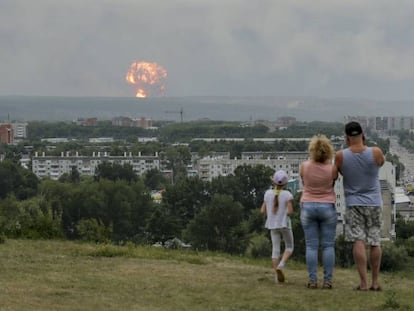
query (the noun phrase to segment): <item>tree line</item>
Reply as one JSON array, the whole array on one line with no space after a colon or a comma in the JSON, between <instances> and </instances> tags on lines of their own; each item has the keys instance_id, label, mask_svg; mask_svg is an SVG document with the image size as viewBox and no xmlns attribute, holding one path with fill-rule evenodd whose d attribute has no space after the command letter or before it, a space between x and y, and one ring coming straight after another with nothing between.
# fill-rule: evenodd
<instances>
[{"instance_id":1,"label":"tree line","mask_svg":"<svg viewBox=\"0 0 414 311\"><path fill-rule=\"evenodd\" d=\"M197 152L200 156L219 151L230 152L231 157L239 157L242 151L306 151L308 143L282 140L269 144L252 141L248 137L311 137L316 133L324 133L329 136L342 136L343 124L316 122L297 125L286 130L270 133L261 126L244 130L238 123L206 122L205 126L195 121L188 124L165 124L155 133L144 129L113 127L107 122L102 122L96 127L89 128L62 122L53 123L29 122L29 139L15 146L1 145L1 150L5 158L0 164L0 236L14 238L52 238L75 239L105 243L123 244L129 242L140 244L164 243L173 238L178 238L191 244L194 249L226 252L254 256L270 256L271 247L268 232L264 228L264 217L259 211L265 190L271 186L270 177L273 172L268 166L239 166L231 176L215 178L207 182L195 177L186 177L186 166L191 160L191 152ZM39 141L41 137L86 137L109 136L114 130L118 138L129 138L124 141L102 146L78 142L56 144L51 152L59 153L69 151L91 152L97 150L108 151L113 155L120 155L126 152L149 154L159 152L162 159L174 173L173 183L156 170L149 171L143 176L136 176L129 165L102 163L92 178L86 178L73 169L71 173L63 175L58 181L47 179L40 180L29 170L23 169L19 163L19 157L29 143L36 151L47 151L47 144ZM414 254L414 224L400 220L397 225L397 243L384 251L386 262L392 261L392 269L404 262L404 254ZM304 261L305 245L299 215L299 205L300 193L296 193L292 220L295 242L294 258ZM339 265L346 266L352 263L352 250L340 235L337 239L337 261ZM246 138L244 142L227 142L223 141L207 142L190 140L190 137L227 137L233 135ZM142 144L136 142L137 135L149 136L156 135L161 141ZM384 140L372 134L373 143L379 145L387 155L390 140ZM163 196L160 203L153 200L151 194L153 189L162 189ZM188 144L175 146L171 143L181 139L188 140ZM390 161L398 161L398 157L392 156ZM397 171L404 168L397 166Z\"/></svg>"},{"instance_id":2,"label":"tree line","mask_svg":"<svg viewBox=\"0 0 414 311\"><path fill-rule=\"evenodd\" d=\"M241 166L236 169L233 175L215 178L207 183L196 177L181 177L172 185L160 172L153 170L141 177L134 174L130 165L102 163L93 178L81 178L75 170L56 181L48 179L39 180L29 171L22 168L17 162L7 159L0 163L0 234L3 238L56 239L66 239L92 241L98 243L108 243L123 244L129 242L137 244L151 245L155 243L163 244L174 238L190 243L194 249L226 252L231 254L246 255L255 257L270 256L271 247L268 232L264 227L264 217L259 210L265 192L271 185L270 177L273 172L270 168L262 165L254 166ZM397 227L398 242L389 249L385 249L384 262L391 269L396 269L406 261L407 253L414 257L414 224L401 221ZM300 193L296 193L292 223L295 239L294 259L304 261L305 244L299 216L299 205ZM337 239L337 264L344 266L352 265L352 254L351 247L340 235ZM153 201L150 191L155 188L164 189L161 202Z\"/></svg>"},{"instance_id":3,"label":"tree line","mask_svg":"<svg viewBox=\"0 0 414 311\"><path fill-rule=\"evenodd\" d=\"M241 124L241 122L202 120L180 123L160 122L155 122L153 128L147 129L136 127L127 127L113 126L110 120L105 121L98 121L95 126L83 126L70 122L62 122L30 121L27 128L28 136L28 140L32 142L43 138L58 137L65 137L69 139L73 139L84 140L93 137L111 137L128 141L134 141L137 136L148 137L156 137L162 142L166 143L185 142L189 142L194 138L225 138L232 137L236 138L271 137L285 138L296 137L310 137L316 133L323 133L328 136L343 136L343 124L334 122L322 122L318 121L298 123L282 130L275 130L260 124Z\"/></svg>"}]
</instances>

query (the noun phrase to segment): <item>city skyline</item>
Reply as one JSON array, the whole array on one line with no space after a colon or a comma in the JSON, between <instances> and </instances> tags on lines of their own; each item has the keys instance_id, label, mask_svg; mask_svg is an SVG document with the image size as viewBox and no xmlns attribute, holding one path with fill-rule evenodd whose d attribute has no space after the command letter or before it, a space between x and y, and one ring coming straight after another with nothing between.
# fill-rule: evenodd
<instances>
[{"instance_id":1,"label":"city skyline","mask_svg":"<svg viewBox=\"0 0 414 311\"><path fill-rule=\"evenodd\" d=\"M408 102L375 101L348 99L331 99L311 97L220 97L216 96L206 97L162 97L158 98L112 97L71 97L49 96L0 96L0 120L8 120L33 121L37 120L58 121L70 121L81 118L95 118L102 120L123 116L135 119L144 118L161 121L165 120L188 121L206 119L224 121L244 121L267 120L272 121L282 117L293 117L300 121L314 121L343 122L345 117L352 115L376 117L381 116L404 116L411 115L411 110L406 108L413 106Z\"/></svg>"}]
</instances>

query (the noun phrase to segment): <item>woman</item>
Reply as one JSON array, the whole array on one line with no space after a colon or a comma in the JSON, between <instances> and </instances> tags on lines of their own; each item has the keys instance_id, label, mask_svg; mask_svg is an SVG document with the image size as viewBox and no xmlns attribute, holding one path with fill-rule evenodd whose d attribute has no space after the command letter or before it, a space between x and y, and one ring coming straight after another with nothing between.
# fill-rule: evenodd
<instances>
[{"instance_id":1,"label":"woman","mask_svg":"<svg viewBox=\"0 0 414 311\"><path fill-rule=\"evenodd\" d=\"M322 248L323 274L324 278L322 288L327 289L332 289L332 283L333 271L335 263L335 239L337 220L337 215L335 201L334 183L338 176L338 172L336 167L332 162L334 155L334 149L328 138L324 135L316 135L311 140L309 146L309 151L310 159L302 163L300 170L300 174L303 185L303 190L301 198L301 223L304 231L306 244L306 261L309 277L308 288L318 288L318 260L319 240Z\"/></svg>"},{"instance_id":2,"label":"woman","mask_svg":"<svg viewBox=\"0 0 414 311\"><path fill-rule=\"evenodd\" d=\"M272 245L272 265L275 271L275 282L285 282L285 276L283 270L285 263L293 252L294 244L293 234L289 217L293 212L293 195L287 190L285 188L288 182L288 176L283 170L279 170L274 175L272 180L274 184L274 188L266 191L264 195L264 201L261 207L261 212L266 215L266 220L265 227L270 230ZM284 254L279 262L282 237L285 244Z\"/></svg>"}]
</instances>

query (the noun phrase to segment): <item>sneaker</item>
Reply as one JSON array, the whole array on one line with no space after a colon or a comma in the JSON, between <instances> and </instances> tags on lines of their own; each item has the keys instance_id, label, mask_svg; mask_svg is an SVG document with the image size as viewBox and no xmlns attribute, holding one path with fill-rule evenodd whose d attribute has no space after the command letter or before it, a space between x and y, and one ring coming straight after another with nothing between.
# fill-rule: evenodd
<instances>
[{"instance_id":1,"label":"sneaker","mask_svg":"<svg viewBox=\"0 0 414 311\"><path fill-rule=\"evenodd\" d=\"M278 282L284 282L285 280L285 276L281 268L277 268L276 271L277 278Z\"/></svg>"}]
</instances>

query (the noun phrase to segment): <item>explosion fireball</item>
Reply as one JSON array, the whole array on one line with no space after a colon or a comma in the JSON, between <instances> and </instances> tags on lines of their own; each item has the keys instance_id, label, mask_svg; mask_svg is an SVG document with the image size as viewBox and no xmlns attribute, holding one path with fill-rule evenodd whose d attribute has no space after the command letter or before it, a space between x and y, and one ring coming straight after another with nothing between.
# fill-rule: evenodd
<instances>
[{"instance_id":1,"label":"explosion fireball","mask_svg":"<svg viewBox=\"0 0 414 311\"><path fill-rule=\"evenodd\" d=\"M147 62L143 61L133 62L130 67L126 75L126 81L131 85L135 87L136 91L136 97L142 98L151 97L151 96L156 97L165 96L165 80L167 76L167 71L161 66L156 63Z\"/></svg>"}]
</instances>

